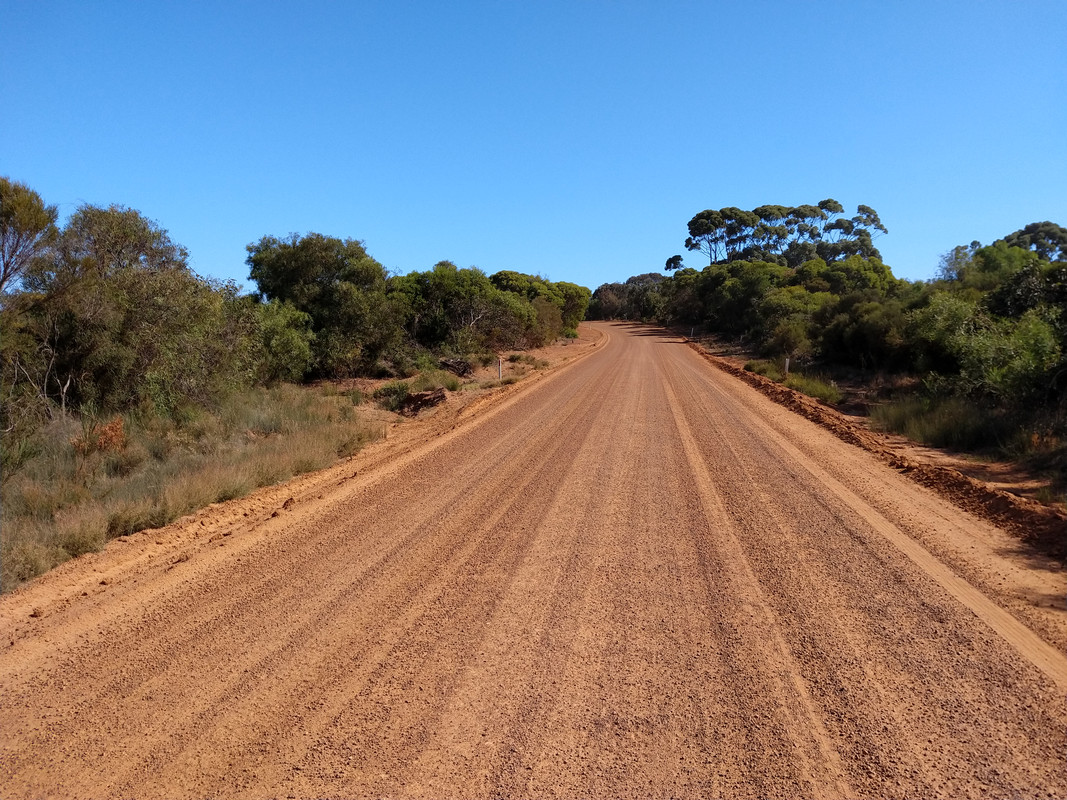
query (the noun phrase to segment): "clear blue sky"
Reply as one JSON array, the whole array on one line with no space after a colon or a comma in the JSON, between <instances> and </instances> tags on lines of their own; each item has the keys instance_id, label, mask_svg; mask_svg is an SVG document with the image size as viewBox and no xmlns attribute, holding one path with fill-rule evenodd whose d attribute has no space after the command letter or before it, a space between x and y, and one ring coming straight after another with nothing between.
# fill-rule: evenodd
<instances>
[{"instance_id":1,"label":"clear blue sky","mask_svg":"<svg viewBox=\"0 0 1067 800\"><path fill-rule=\"evenodd\" d=\"M890 232L876 243L898 277L932 278L941 252L976 239L987 243L1036 220L1067 221L1067 2L898 0L831 2L554 2L123 2L0 0L0 173L29 184L67 215L82 203L127 205L157 221L188 249L200 274L246 281L245 245L267 234L313 231L364 240L369 252L394 273L427 269L442 258L492 271L513 269L591 286L659 268L675 252L701 268L702 256L684 252L686 222L704 207L811 204L832 196L852 211L860 202L876 208Z\"/></svg>"}]
</instances>

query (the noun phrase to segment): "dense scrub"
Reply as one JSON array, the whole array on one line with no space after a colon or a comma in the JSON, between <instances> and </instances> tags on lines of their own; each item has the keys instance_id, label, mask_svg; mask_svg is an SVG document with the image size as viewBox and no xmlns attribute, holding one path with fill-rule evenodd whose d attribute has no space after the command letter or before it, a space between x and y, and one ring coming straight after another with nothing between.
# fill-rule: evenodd
<instances>
[{"instance_id":1,"label":"dense scrub","mask_svg":"<svg viewBox=\"0 0 1067 800\"><path fill-rule=\"evenodd\" d=\"M925 283L896 279L865 236L845 246L826 247L816 213L826 202L800 210L780 210L787 222L784 248L758 250L752 242L766 241L757 216L747 220L756 227L703 247L694 232L723 237L728 226L700 228L712 212L703 212L691 221L687 246L712 255L712 263L700 270L683 267L680 255L667 260L671 275L649 273L597 288L590 305L591 318L644 320L741 339L770 360L791 359L795 370L849 368L869 375L912 375L913 381L882 380L883 385L910 385L913 390L882 398L874 413L879 423L927 442L1034 458L1039 463L1062 471L1067 437L1067 230L1050 222L1035 223L986 247L976 242L945 254L937 279ZM864 206L869 221L878 216ZM812 257L797 262L800 251ZM852 231L864 220L855 218Z\"/></svg>"},{"instance_id":2,"label":"dense scrub","mask_svg":"<svg viewBox=\"0 0 1067 800\"><path fill-rule=\"evenodd\" d=\"M277 387L289 382L362 376L409 378L424 372L412 385L456 383L433 371L441 356L488 358L487 353L539 346L573 331L585 315L591 292L583 287L508 271L492 274L442 261L426 271L392 276L357 241L316 234L265 237L248 246L246 262L257 291L243 295L237 285L199 276L189 268L187 251L159 225L129 207L81 205L60 227L57 210L26 185L0 177L0 453L2 457L4 586L35 573L40 566L100 545L107 537L164 522L197 506L324 463L321 456L272 453L277 445L301 453L316 436L335 457L366 438L349 402L315 400L317 412ZM241 414L274 402L270 446L256 438L261 427L240 421ZM186 475L201 476L199 488L184 490ZM122 436L98 438L98 432L119 430Z\"/></svg>"}]
</instances>

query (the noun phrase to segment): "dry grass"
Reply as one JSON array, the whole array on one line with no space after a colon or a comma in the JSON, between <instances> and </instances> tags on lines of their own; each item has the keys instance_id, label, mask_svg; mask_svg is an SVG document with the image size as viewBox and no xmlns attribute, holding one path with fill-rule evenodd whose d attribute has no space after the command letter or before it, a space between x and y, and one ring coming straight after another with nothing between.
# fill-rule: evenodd
<instances>
[{"instance_id":1,"label":"dry grass","mask_svg":"<svg viewBox=\"0 0 1067 800\"><path fill-rule=\"evenodd\" d=\"M0 524L0 589L8 590L70 558L102 548L111 538L163 525L206 505L243 496L252 490L330 465L383 435L382 426L364 421L355 410L362 397L305 387L285 385L242 393L213 413L191 408L172 418L145 413L102 420L59 421L38 433L32 443L34 455L25 461L17 473L4 478Z\"/></svg>"}]
</instances>

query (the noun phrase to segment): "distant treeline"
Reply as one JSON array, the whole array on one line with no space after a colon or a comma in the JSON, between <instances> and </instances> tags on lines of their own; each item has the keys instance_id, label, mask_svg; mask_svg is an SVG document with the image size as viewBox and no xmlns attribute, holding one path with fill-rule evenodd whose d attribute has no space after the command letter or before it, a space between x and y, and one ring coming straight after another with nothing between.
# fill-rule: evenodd
<instances>
[{"instance_id":1,"label":"distant treeline","mask_svg":"<svg viewBox=\"0 0 1067 800\"><path fill-rule=\"evenodd\" d=\"M129 207L83 205L59 228L57 210L27 185L0 177L0 234L2 238L0 330L0 414L5 448L49 419L84 410L100 415L142 408L165 414L177 413L185 405L209 406L231 391L257 384L364 375L408 374L415 359L538 346L574 331L585 314L591 291L576 285L508 271L492 274L442 261L428 271L393 277L356 241L315 234L266 237L248 246L247 262L258 291L243 295L235 284L197 276L188 266L188 253L157 224Z\"/></svg>"},{"instance_id":2,"label":"distant treeline","mask_svg":"<svg viewBox=\"0 0 1067 800\"><path fill-rule=\"evenodd\" d=\"M835 217L841 205L830 199L812 207L763 206L749 213L731 209L700 212L690 222L686 247L709 255L712 263L700 270L683 267L681 255L666 260L671 276L654 273L635 276L624 283L603 284L593 293L589 318L642 320L697 329L744 340L769 357L789 357L800 363L836 364L920 376L928 394L966 397L987 407L1037 413L1062 438L1067 385L1067 229L1050 222L1034 223L987 246L974 242L945 254L936 280L915 282L895 278L874 247L871 231L886 231L874 210L862 205L851 220Z\"/></svg>"}]
</instances>

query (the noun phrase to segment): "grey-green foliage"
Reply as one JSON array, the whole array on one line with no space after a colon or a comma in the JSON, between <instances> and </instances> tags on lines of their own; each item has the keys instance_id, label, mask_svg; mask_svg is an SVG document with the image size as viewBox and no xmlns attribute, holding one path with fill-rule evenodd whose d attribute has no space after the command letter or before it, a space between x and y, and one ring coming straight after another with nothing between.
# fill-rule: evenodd
<instances>
[{"instance_id":1,"label":"grey-green foliage","mask_svg":"<svg viewBox=\"0 0 1067 800\"><path fill-rule=\"evenodd\" d=\"M786 207L764 206L753 211L761 221L747 234L750 221L731 208L703 212L690 221L691 247L720 258L701 271L680 267L680 259L668 259L671 276L646 275L597 288L590 309L590 316L649 320L712 331L754 342L765 355L851 365L882 371L910 371L925 377L925 386L1030 420L1043 413L1045 430L1064 430L1063 405L1067 392L1067 263L1046 261L1047 256L1061 257L1067 230L1051 223L1035 223L985 248L978 242L952 249L942 260L937 282L899 281L879 258L866 252L828 251L824 245L845 242L849 233L857 243L856 231L885 231L874 210L862 205L851 219L842 218L840 204L825 200L817 206ZM775 227L785 227L792 250L785 259L739 258L732 234L785 242ZM792 263L801 252L812 256L801 263ZM757 247L748 253L767 253Z\"/></svg>"},{"instance_id":2,"label":"grey-green foliage","mask_svg":"<svg viewBox=\"0 0 1067 800\"><path fill-rule=\"evenodd\" d=\"M873 243L874 238L888 232L874 208L861 204L852 218L841 217L845 208L835 200L827 198L816 205L806 204L798 206L764 205L749 211L733 207L700 211L689 222L685 248L705 254L711 264L741 260L755 262L776 262L795 267L816 257L832 262L853 256L881 258ZM681 256L672 256L666 263L668 271L681 268Z\"/></svg>"},{"instance_id":3,"label":"grey-green foliage","mask_svg":"<svg viewBox=\"0 0 1067 800\"><path fill-rule=\"evenodd\" d=\"M463 354L487 350L527 346L535 333L537 317L531 302L516 292L500 288L478 268L460 268L451 262L441 261L427 272L414 272L390 279L390 295L403 311L406 331L414 342L425 348Z\"/></svg>"},{"instance_id":4,"label":"grey-green foliage","mask_svg":"<svg viewBox=\"0 0 1067 800\"><path fill-rule=\"evenodd\" d=\"M576 329L578 325L585 317L592 293L585 287L569 282L552 282L540 276L534 276L512 271L500 271L491 276L490 280L499 289L513 293L534 303L540 298L558 309L559 322L556 321L556 313L543 305L544 313L539 312L539 326L542 331L554 332L553 337L558 334L558 330Z\"/></svg>"},{"instance_id":5,"label":"grey-green foliage","mask_svg":"<svg viewBox=\"0 0 1067 800\"><path fill-rule=\"evenodd\" d=\"M51 244L57 234L56 222L58 214L56 205L46 205L38 193L23 183L13 181L0 175L0 292L5 292L15 287L33 260Z\"/></svg>"},{"instance_id":6,"label":"grey-green foliage","mask_svg":"<svg viewBox=\"0 0 1067 800\"><path fill-rule=\"evenodd\" d=\"M1030 309L1017 318L1003 318L992 314L979 302L948 292L940 292L933 295L927 305L911 313L912 336L935 355L929 364L952 376L952 383L960 393L986 395L1003 402L1011 403L1042 398L1050 389L1054 370L1062 361L1063 353L1055 327L1048 311L1043 309Z\"/></svg>"},{"instance_id":7,"label":"grey-green foliage","mask_svg":"<svg viewBox=\"0 0 1067 800\"><path fill-rule=\"evenodd\" d=\"M273 299L258 306L259 329L263 351L260 368L263 382L270 384L282 381L299 382L311 371L314 361L313 345L316 337L311 328L311 316L297 309L290 302Z\"/></svg>"},{"instance_id":8,"label":"grey-green foliage","mask_svg":"<svg viewBox=\"0 0 1067 800\"><path fill-rule=\"evenodd\" d=\"M1032 223L1017 231L1005 237L1002 241L1009 246L1035 251L1042 259L1049 261L1067 261L1067 228L1048 221Z\"/></svg>"},{"instance_id":9,"label":"grey-green foliage","mask_svg":"<svg viewBox=\"0 0 1067 800\"><path fill-rule=\"evenodd\" d=\"M255 373L254 319L237 298L236 287L201 279L188 269L185 249L173 242L165 230L135 211L117 206L107 208L85 205L76 210L52 247L36 258L21 280L26 291L10 297L4 308L4 328L13 336L3 347L4 417L18 416L17 403L33 403L39 415L50 416L87 406L103 411L126 409L146 403L168 413L184 403L213 403L227 390L249 384Z\"/></svg>"}]
</instances>

